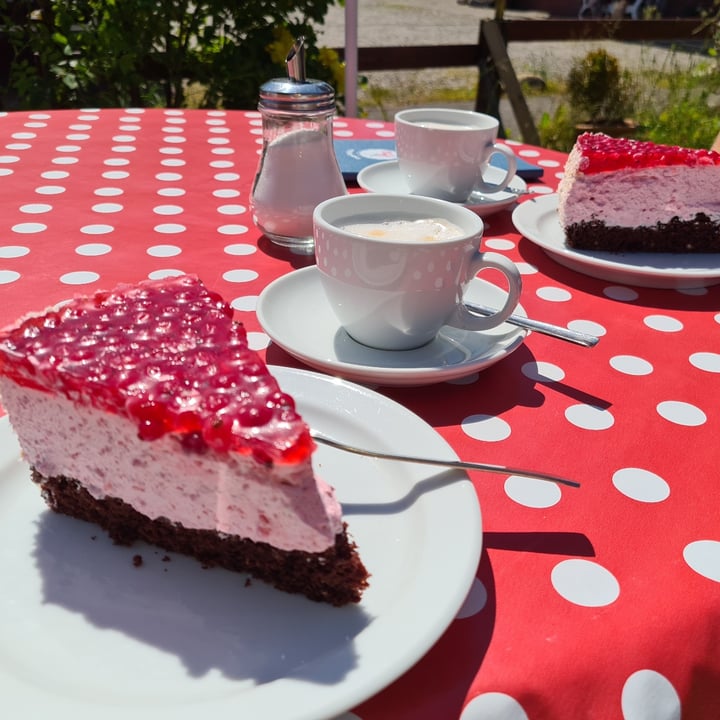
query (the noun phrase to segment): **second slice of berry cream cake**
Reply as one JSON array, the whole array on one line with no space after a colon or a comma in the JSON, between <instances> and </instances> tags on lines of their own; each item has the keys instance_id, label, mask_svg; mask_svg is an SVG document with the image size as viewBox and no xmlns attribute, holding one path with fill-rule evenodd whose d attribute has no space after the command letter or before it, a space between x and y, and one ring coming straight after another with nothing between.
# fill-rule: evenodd
<instances>
[{"instance_id":1,"label":"second slice of berry cream cake","mask_svg":"<svg viewBox=\"0 0 720 720\"><path fill-rule=\"evenodd\" d=\"M578 138L568 158L558 190L558 214L569 246L577 249L625 252L720 252L720 154L704 149L692 149L624 138L613 138L600 133L585 133Z\"/></svg>"},{"instance_id":2,"label":"second slice of berry cream cake","mask_svg":"<svg viewBox=\"0 0 720 720\"><path fill-rule=\"evenodd\" d=\"M22 319L0 333L0 398L46 502L53 510L101 525L116 543L127 544L140 540L195 557L203 563L246 573L282 589L338 606L359 601L369 576L348 533L333 489L314 475L312 465L313 442L306 424L257 353L248 347L244 327L232 320L233 309L192 275L171 279L145 282L73 300L62 307Z\"/></svg>"}]
</instances>

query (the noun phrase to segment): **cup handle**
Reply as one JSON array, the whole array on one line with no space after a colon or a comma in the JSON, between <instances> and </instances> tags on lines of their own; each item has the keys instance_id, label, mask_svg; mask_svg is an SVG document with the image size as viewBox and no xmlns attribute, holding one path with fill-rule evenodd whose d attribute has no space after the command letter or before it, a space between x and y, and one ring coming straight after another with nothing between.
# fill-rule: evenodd
<instances>
[{"instance_id":1,"label":"cup handle","mask_svg":"<svg viewBox=\"0 0 720 720\"><path fill-rule=\"evenodd\" d=\"M514 153L507 146L499 144L494 144L493 149L488 158L488 164L490 157L495 154L500 153L506 156L508 166L504 177L501 182L497 184L485 182L482 177L474 187L473 192L492 193L499 192L505 189L515 176L517 167L517 159Z\"/></svg>"},{"instance_id":2,"label":"cup handle","mask_svg":"<svg viewBox=\"0 0 720 720\"><path fill-rule=\"evenodd\" d=\"M503 306L491 315L481 316L471 312L460 299L451 318L446 324L462 329L473 331L487 330L496 327L504 322L514 311L519 301L522 288L522 281L521 276L515 264L504 256L496 253L482 253L478 252L471 261L469 265L467 279L463 289L463 293L469 283L481 269L492 268L498 270L506 277L508 284L508 292Z\"/></svg>"}]
</instances>

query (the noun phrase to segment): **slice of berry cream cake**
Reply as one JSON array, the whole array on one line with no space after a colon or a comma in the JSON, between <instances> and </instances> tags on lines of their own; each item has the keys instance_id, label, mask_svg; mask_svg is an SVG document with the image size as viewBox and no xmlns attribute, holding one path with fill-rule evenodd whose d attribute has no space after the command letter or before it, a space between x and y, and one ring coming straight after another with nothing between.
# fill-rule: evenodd
<instances>
[{"instance_id":1,"label":"slice of berry cream cake","mask_svg":"<svg viewBox=\"0 0 720 720\"><path fill-rule=\"evenodd\" d=\"M558 210L560 223L565 232L568 246L579 249L625 252L670 252L675 253L720 252L720 154L709 150L683 148L630 139L616 139L603 134L585 133L578 138L568 158L558 190Z\"/></svg>"},{"instance_id":2,"label":"slice of berry cream cake","mask_svg":"<svg viewBox=\"0 0 720 720\"><path fill-rule=\"evenodd\" d=\"M257 353L248 347L244 326L232 320L233 309L192 275L105 291L26 318L0 332L0 397L35 480L52 510L101 525L117 544L132 544L137 539L199 559L202 563L248 573L281 589L335 605L358 602L369 577L348 534L333 489L314 476L311 460L314 446L306 424Z\"/></svg>"}]
</instances>

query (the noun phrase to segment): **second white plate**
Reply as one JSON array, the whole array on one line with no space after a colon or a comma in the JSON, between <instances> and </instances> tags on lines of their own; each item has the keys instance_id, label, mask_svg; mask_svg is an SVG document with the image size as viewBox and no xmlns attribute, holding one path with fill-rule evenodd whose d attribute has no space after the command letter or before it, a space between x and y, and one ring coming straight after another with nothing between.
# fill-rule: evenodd
<instances>
[{"instance_id":1,"label":"second white plate","mask_svg":"<svg viewBox=\"0 0 720 720\"><path fill-rule=\"evenodd\" d=\"M523 236L540 247L559 264L586 275L616 283L655 288L674 289L702 287L720 283L720 253L695 254L689 253L617 253L579 250L569 247L557 215L558 195L536 196L522 203L513 211L512 220L515 227Z\"/></svg>"},{"instance_id":2,"label":"second white plate","mask_svg":"<svg viewBox=\"0 0 720 720\"><path fill-rule=\"evenodd\" d=\"M279 347L311 367L355 381L390 386L421 386L455 379L481 370L501 360L522 344L528 331L505 323L485 332L472 332L444 326L434 340L421 348L402 351L379 350L358 343L345 332L327 301L317 268L313 265L280 277L265 288L259 296L256 308L258 319L264 330ZM481 305L499 308L505 296L505 291L476 277L470 284L467 299ZM524 309L519 305L514 313L524 315Z\"/></svg>"},{"instance_id":3,"label":"second white plate","mask_svg":"<svg viewBox=\"0 0 720 720\"><path fill-rule=\"evenodd\" d=\"M359 172L357 178L358 185L369 192L402 195L410 193L406 180L400 171L398 161L388 161L370 165ZM464 205L482 217L488 216L511 206L517 202L519 196L527 192L527 185L523 179L516 175L510 182L507 189L494 193L486 193L474 192ZM498 183L504 178L505 171L491 165L484 172L484 178L485 182Z\"/></svg>"}]
</instances>

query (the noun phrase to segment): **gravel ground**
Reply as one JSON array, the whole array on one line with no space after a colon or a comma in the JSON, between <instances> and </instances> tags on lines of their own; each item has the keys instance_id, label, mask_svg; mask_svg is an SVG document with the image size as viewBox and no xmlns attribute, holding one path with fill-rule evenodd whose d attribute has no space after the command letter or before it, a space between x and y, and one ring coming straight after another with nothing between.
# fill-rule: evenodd
<instances>
[{"instance_id":1,"label":"gravel ground","mask_svg":"<svg viewBox=\"0 0 720 720\"><path fill-rule=\"evenodd\" d=\"M455 0L358 0L358 43L359 47L461 44L477 43L480 20L494 18L494 9L459 3ZM696 56L647 45L609 41L572 41L554 42L539 41L524 43L511 43L507 49L517 75L529 75L549 80L565 78L573 61L595 47L604 47L618 58L623 68L661 67L669 61L683 67L698 61ZM477 71L473 68L428 69L419 71L368 72L369 89L359 91L358 103L363 112L373 118L391 119L397 108L412 103L413 94L422 97L437 88L473 88L473 94L477 81ZM329 11L324 27L319 34L319 43L331 47L343 47L345 40L345 9L334 5ZM528 105L537 122L543 112L552 112L561 99L542 96L528 98ZM509 102L503 101L500 108L501 117L508 133L515 138L520 136ZM547 13L505 10L505 19L540 19L548 17ZM444 105L472 108L474 103L440 101Z\"/></svg>"}]
</instances>

